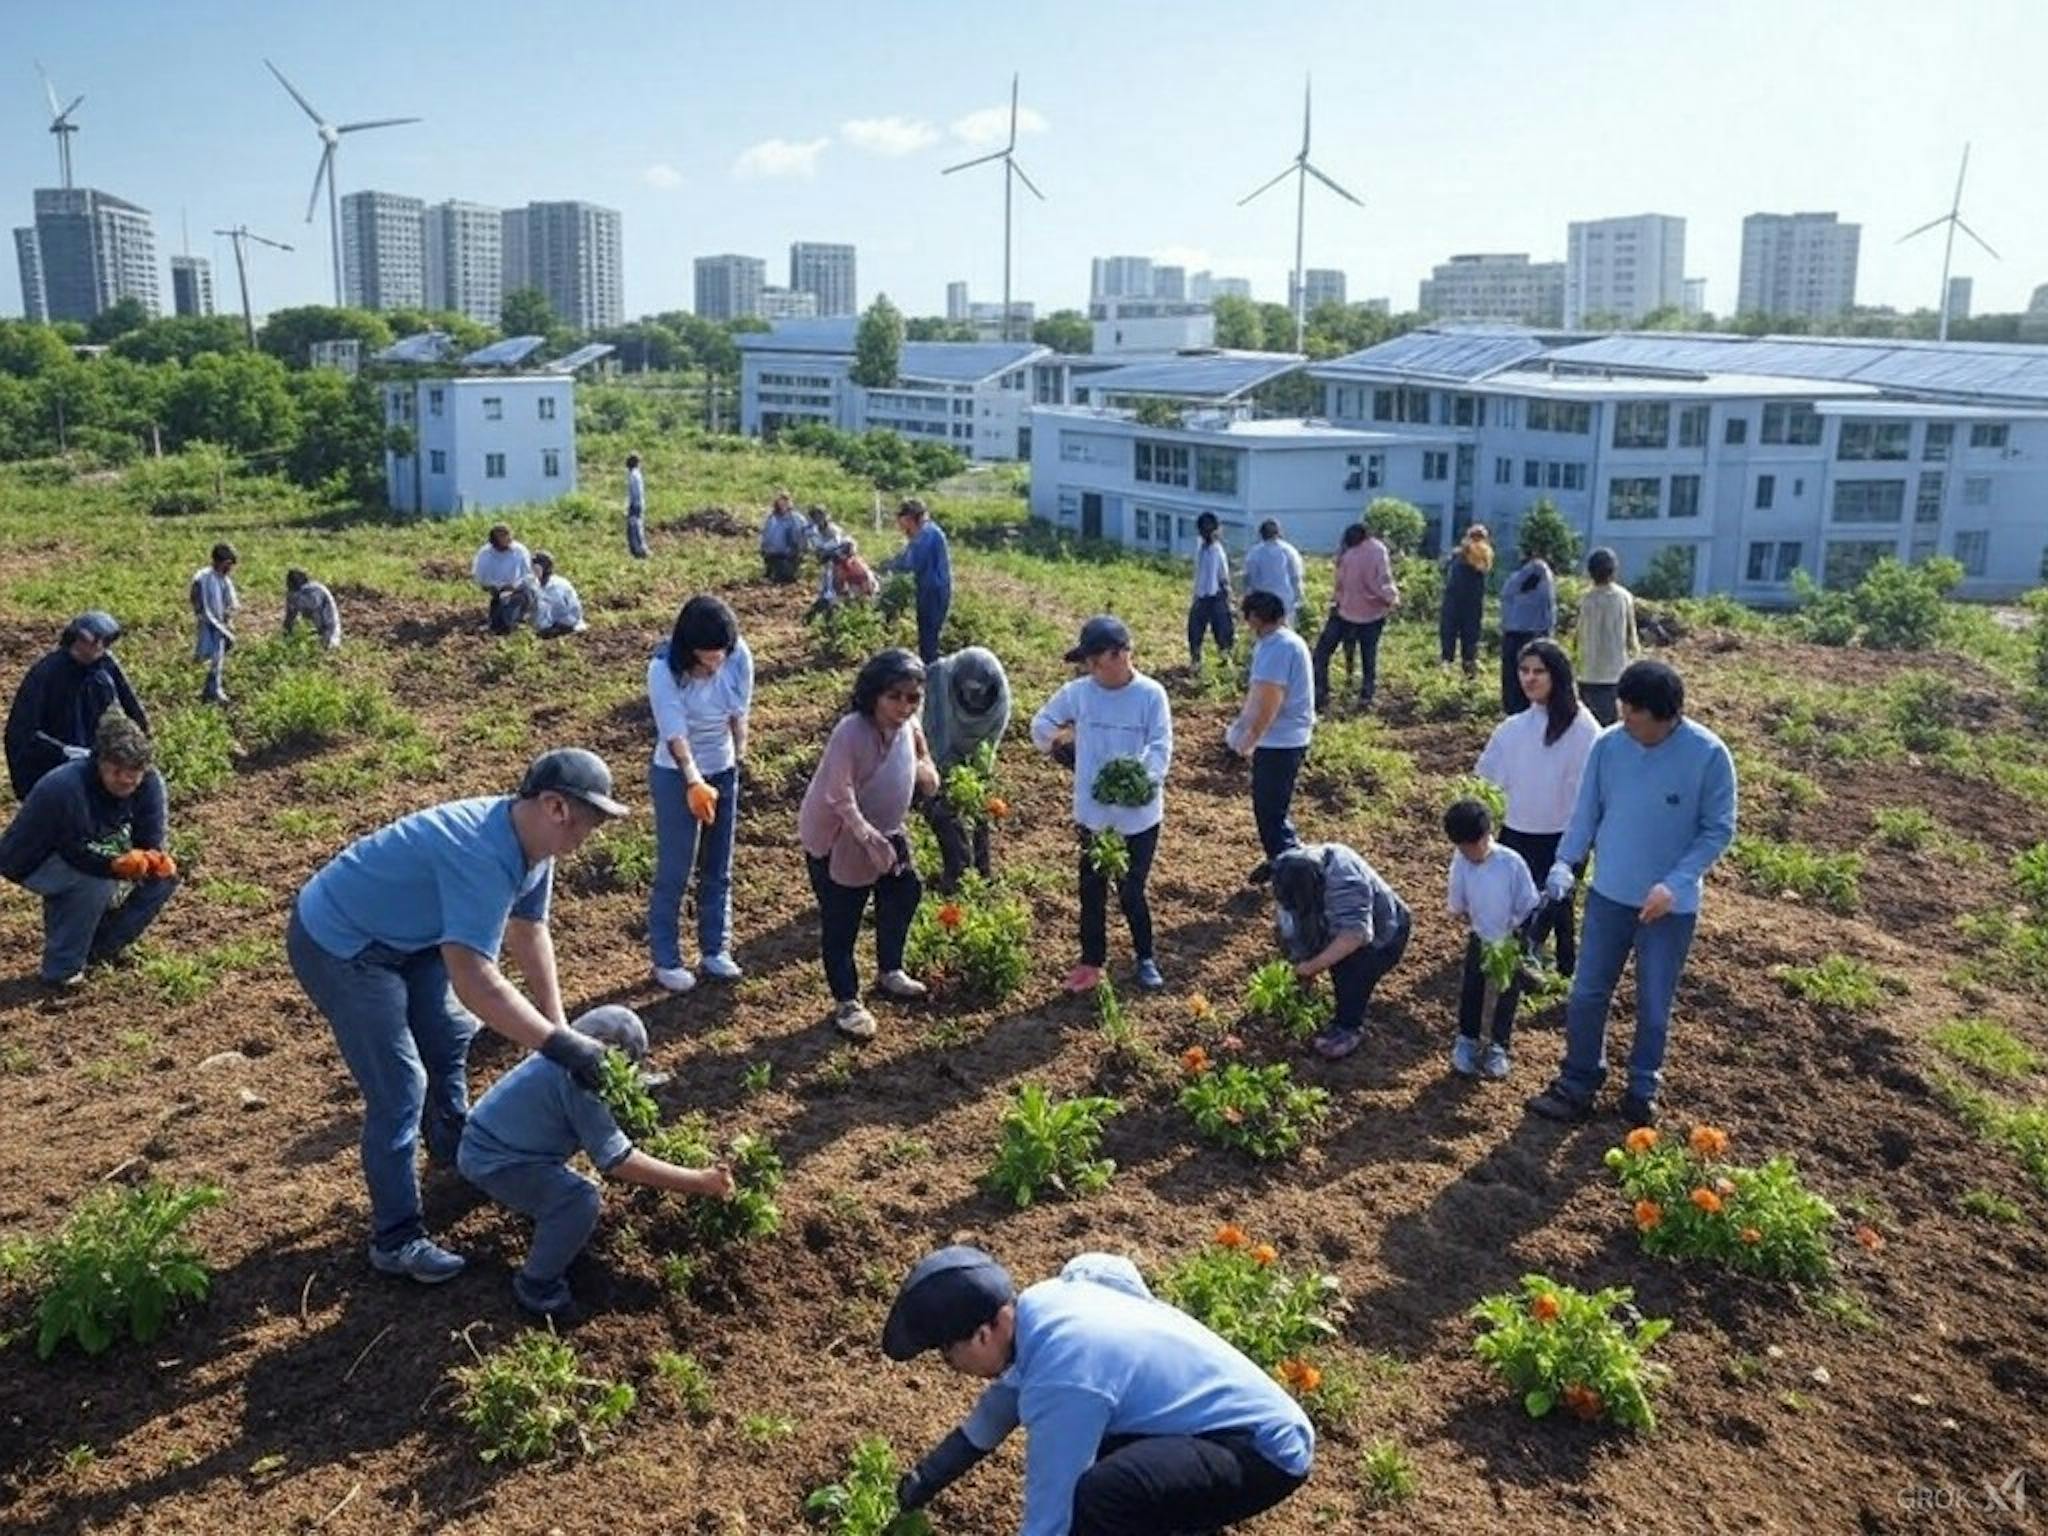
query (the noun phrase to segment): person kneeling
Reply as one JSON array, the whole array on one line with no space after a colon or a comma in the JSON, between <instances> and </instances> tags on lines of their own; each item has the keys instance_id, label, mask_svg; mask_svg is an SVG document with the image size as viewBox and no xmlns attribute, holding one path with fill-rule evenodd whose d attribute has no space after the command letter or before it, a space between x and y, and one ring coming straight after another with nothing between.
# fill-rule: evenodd
<instances>
[{"instance_id":1,"label":"person kneeling","mask_svg":"<svg viewBox=\"0 0 2048 1536\"><path fill-rule=\"evenodd\" d=\"M527 1261L511 1282L516 1301L528 1313L564 1323L578 1316L565 1273L595 1228L601 1204L599 1185L565 1165L580 1147L601 1173L628 1182L679 1193L726 1199L734 1192L733 1178L727 1168L685 1169L636 1150L601 1097L552 1060L535 1053L507 1072L470 1110L459 1145L456 1165L463 1176L497 1201L535 1219L535 1232ZM637 1066L646 1058L648 1043L644 1024L631 1009L611 1004L588 1010L569 1027L626 1055Z\"/></svg>"},{"instance_id":2,"label":"person kneeling","mask_svg":"<svg viewBox=\"0 0 2048 1536\"><path fill-rule=\"evenodd\" d=\"M1337 1000L1334 1020L1312 1041L1315 1050L1328 1060L1349 1056L1364 1040L1367 1008L1374 988L1402 957L1413 925L1407 905L1363 857L1343 844L1306 844L1283 852L1273 860L1272 883L1280 942L1299 979L1306 982L1328 970Z\"/></svg>"}]
</instances>

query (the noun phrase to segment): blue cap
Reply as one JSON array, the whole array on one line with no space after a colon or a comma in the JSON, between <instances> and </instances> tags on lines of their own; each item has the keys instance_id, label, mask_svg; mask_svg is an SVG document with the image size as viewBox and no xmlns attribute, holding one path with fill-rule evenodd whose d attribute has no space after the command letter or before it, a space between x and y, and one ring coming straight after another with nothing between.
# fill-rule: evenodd
<instances>
[{"instance_id":1,"label":"blue cap","mask_svg":"<svg viewBox=\"0 0 2048 1536\"><path fill-rule=\"evenodd\" d=\"M1015 1288L1007 1271L986 1251L969 1245L952 1245L929 1254L912 1268L899 1290L883 1329L882 1349L891 1360L908 1361L927 1349L942 1348L972 1335L1015 1297Z\"/></svg>"},{"instance_id":2,"label":"blue cap","mask_svg":"<svg viewBox=\"0 0 2048 1536\"><path fill-rule=\"evenodd\" d=\"M1065 660L1070 663L1078 663L1103 652L1132 649L1132 641L1129 629L1122 620L1112 615L1098 615L1087 620L1081 630L1078 644L1066 653Z\"/></svg>"},{"instance_id":3,"label":"blue cap","mask_svg":"<svg viewBox=\"0 0 2048 1536\"><path fill-rule=\"evenodd\" d=\"M581 748L558 748L544 753L531 763L518 791L520 798L531 798L542 793L553 792L577 799L609 818L629 815L629 808L612 797L613 777L608 767L597 754Z\"/></svg>"},{"instance_id":4,"label":"blue cap","mask_svg":"<svg viewBox=\"0 0 2048 1536\"><path fill-rule=\"evenodd\" d=\"M110 644L122 634L122 628L112 615L102 610L92 610L80 614L69 623L63 633L60 643L67 644L82 635L88 636L105 644Z\"/></svg>"}]
</instances>

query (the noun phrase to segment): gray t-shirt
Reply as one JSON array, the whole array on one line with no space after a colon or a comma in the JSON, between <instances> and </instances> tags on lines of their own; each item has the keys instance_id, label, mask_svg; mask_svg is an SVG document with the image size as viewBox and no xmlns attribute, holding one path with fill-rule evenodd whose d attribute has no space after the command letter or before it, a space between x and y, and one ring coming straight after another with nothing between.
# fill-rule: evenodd
<instances>
[{"instance_id":1,"label":"gray t-shirt","mask_svg":"<svg viewBox=\"0 0 2048 1536\"><path fill-rule=\"evenodd\" d=\"M532 1055L504 1074L470 1110L462 1138L461 1161L465 1173L482 1176L520 1165L565 1163L580 1148L600 1171L608 1171L633 1151L632 1144L598 1094L580 1087L565 1069L538 1055Z\"/></svg>"},{"instance_id":2,"label":"gray t-shirt","mask_svg":"<svg viewBox=\"0 0 2048 1536\"><path fill-rule=\"evenodd\" d=\"M1305 641L1290 627L1282 625L1258 640L1252 653L1250 676L1251 683L1275 683L1284 689L1285 697L1278 714L1258 744L1264 748L1293 748L1309 746L1315 720L1312 658Z\"/></svg>"}]
</instances>

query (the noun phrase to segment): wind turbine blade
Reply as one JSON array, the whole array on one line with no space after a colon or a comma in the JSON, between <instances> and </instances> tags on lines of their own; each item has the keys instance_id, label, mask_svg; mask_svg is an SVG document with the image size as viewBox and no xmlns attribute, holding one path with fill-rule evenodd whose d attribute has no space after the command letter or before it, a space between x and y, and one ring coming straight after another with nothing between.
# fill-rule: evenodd
<instances>
[{"instance_id":1,"label":"wind turbine blade","mask_svg":"<svg viewBox=\"0 0 2048 1536\"><path fill-rule=\"evenodd\" d=\"M1017 136L1019 76L1013 72L1012 91L1011 95L1009 135L1006 150L1014 150Z\"/></svg>"},{"instance_id":2,"label":"wind turbine blade","mask_svg":"<svg viewBox=\"0 0 2048 1536\"><path fill-rule=\"evenodd\" d=\"M1304 116L1301 156L1305 161L1310 149L1311 105L1311 78L1305 75L1304 94Z\"/></svg>"},{"instance_id":3,"label":"wind turbine blade","mask_svg":"<svg viewBox=\"0 0 2048 1536\"><path fill-rule=\"evenodd\" d=\"M1974 241L1995 259L2002 259L1996 251L1964 221L1957 217L1955 221L1956 225Z\"/></svg>"},{"instance_id":4,"label":"wind turbine blade","mask_svg":"<svg viewBox=\"0 0 2048 1536\"><path fill-rule=\"evenodd\" d=\"M1005 149L950 166L942 168L941 175L949 174L985 163L1006 158L1010 152Z\"/></svg>"},{"instance_id":5,"label":"wind turbine blade","mask_svg":"<svg viewBox=\"0 0 2048 1536\"><path fill-rule=\"evenodd\" d=\"M1962 192L1966 177L1970 146L1967 140L1964 146L1954 195L1952 201L1952 212L1959 212Z\"/></svg>"},{"instance_id":6,"label":"wind turbine blade","mask_svg":"<svg viewBox=\"0 0 2048 1536\"><path fill-rule=\"evenodd\" d=\"M1243 206L1295 173L1298 168L1298 164L1293 164L1249 194L1239 200L1237 206Z\"/></svg>"},{"instance_id":7,"label":"wind turbine blade","mask_svg":"<svg viewBox=\"0 0 2048 1536\"><path fill-rule=\"evenodd\" d=\"M422 117L401 117L397 118L361 121L337 126L335 132L342 134L356 131L424 122Z\"/></svg>"},{"instance_id":8,"label":"wind turbine blade","mask_svg":"<svg viewBox=\"0 0 2048 1536\"><path fill-rule=\"evenodd\" d=\"M85 98L82 94L72 100L68 106L64 107L62 111L56 114L56 121L65 122L69 117L83 102Z\"/></svg>"},{"instance_id":9,"label":"wind turbine blade","mask_svg":"<svg viewBox=\"0 0 2048 1536\"><path fill-rule=\"evenodd\" d=\"M1046 200L1044 195L1012 157L1008 162L1008 166L1031 192L1042 201Z\"/></svg>"},{"instance_id":10,"label":"wind turbine blade","mask_svg":"<svg viewBox=\"0 0 2048 1536\"><path fill-rule=\"evenodd\" d=\"M1944 215L1931 220L1901 236L1896 243L1903 243L1915 237L1938 227L1948 222L1954 215Z\"/></svg>"},{"instance_id":11,"label":"wind turbine blade","mask_svg":"<svg viewBox=\"0 0 2048 1536\"><path fill-rule=\"evenodd\" d=\"M331 177L334 154L334 147L330 144L324 149L311 189L305 222L312 223L317 207L322 186L323 178Z\"/></svg>"},{"instance_id":12,"label":"wind turbine blade","mask_svg":"<svg viewBox=\"0 0 2048 1536\"><path fill-rule=\"evenodd\" d=\"M1334 192L1359 206L1364 206L1363 200L1353 195L1311 164L1304 161L1301 167L1308 173Z\"/></svg>"},{"instance_id":13,"label":"wind turbine blade","mask_svg":"<svg viewBox=\"0 0 2048 1536\"><path fill-rule=\"evenodd\" d=\"M264 59L266 66L316 125L324 125L324 121L316 110L271 61Z\"/></svg>"},{"instance_id":14,"label":"wind turbine blade","mask_svg":"<svg viewBox=\"0 0 2048 1536\"><path fill-rule=\"evenodd\" d=\"M44 85L51 113L54 119L63 115L59 112L57 95L52 82L43 66L37 61L36 67Z\"/></svg>"}]
</instances>

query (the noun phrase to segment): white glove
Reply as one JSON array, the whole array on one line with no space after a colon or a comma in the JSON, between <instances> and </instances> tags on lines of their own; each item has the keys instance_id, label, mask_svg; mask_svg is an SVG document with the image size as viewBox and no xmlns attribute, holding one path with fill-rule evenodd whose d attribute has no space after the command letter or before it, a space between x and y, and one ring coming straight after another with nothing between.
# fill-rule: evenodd
<instances>
[{"instance_id":1,"label":"white glove","mask_svg":"<svg viewBox=\"0 0 2048 1536\"><path fill-rule=\"evenodd\" d=\"M1543 887L1544 894L1550 901L1561 901L1569 896L1575 885L1575 878L1569 866L1561 860L1553 864Z\"/></svg>"},{"instance_id":2,"label":"white glove","mask_svg":"<svg viewBox=\"0 0 2048 1536\"><path fill-rule=\"evenodd\" d=\"M75 761L84 759L90 756L90 749L83 747L66 744L61 748L66 761Z\"/></svg>"}]
</instances>

